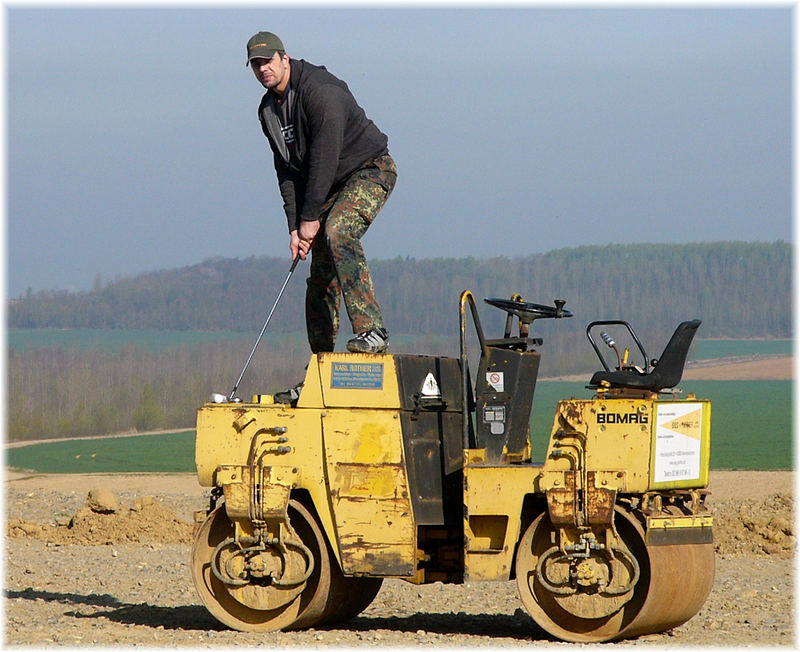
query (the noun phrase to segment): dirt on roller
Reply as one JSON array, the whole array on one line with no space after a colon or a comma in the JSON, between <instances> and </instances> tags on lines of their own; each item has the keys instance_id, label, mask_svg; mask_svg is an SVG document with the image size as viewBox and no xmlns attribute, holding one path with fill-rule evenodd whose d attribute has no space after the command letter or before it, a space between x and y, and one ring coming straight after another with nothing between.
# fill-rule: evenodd
<instances>
[{"instance_id":1,"label":"dirt on roller","mask_svg":"<svg viewBox=\"0 0 800 652\"><path fill-rule=\"evenodd\" d=\"M266 645L276 647L380 646L411 647L435 645L462 647L558 644L523 611L513 582L476 582L463 585L413 585L400 580L386 580L375 601L359 617L333 628L259 634L230 631L209 615L196 594L189 571L193 513L208 506L208 490L198 486L195 475L32 475L6 473L6 526L5 644L16 646L48 646L121 645L217 647ZM731 646L794 646L794 552L793 472L714 471L711 475L709 504L715 518L716 578L710 598L697 616L672 631L610 645ZM86 506L90 490L113 492L117 504L115 512Z\"/></svg>"}]
</instances>

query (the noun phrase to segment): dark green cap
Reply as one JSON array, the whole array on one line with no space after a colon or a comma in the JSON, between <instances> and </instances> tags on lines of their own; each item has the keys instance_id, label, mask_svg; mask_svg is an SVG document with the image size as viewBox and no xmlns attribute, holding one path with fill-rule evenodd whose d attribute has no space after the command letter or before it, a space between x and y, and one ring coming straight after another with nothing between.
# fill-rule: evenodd
<instances>
[{"instance_id":1,"label":"dark green cap","mask_svg":"<svg viewBox=\"0 0 800 652\"><path fill-rule=\"evenodd\" d=\"M270 32L260 31L250 38L247 44L247 60L246 65L249 65L250 61L255 58L262 58L271 59L276 51L285 51L284 47L279 37Z\"/></svg>"}]
</instances>

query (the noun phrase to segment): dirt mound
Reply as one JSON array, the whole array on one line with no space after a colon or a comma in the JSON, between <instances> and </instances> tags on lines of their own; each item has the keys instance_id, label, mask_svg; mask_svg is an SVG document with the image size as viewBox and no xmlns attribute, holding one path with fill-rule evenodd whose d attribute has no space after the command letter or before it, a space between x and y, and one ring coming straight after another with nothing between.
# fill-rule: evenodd
<instances>
[{"instance_id":1,"label":"dirt mound","mask_svg":"<svg viewBox=\"0 0 800 652\"><path fill-rule=\"evenodd\" d=\"M73 515L68 523L43 525L17 518L9 520L7 524L8 536L18 538L30 537L54 544L98 545L132 543L192 543L193 525L179 518L171 511L160 504L151 496L138 497L130 507L120 507L117 496L106 490L91 490L88 495L86 505Z\"/></svg>"},{"instance_id":2,"label":"dirt mound","mask_svg":"<svg viewBox=\"0 0 800 652\"><path fill-rule=\"evenodd\" d=\"M725 501L712 508L714 516L714 539L716 552L721 555L731 556L774 555L780 557L793 557L795 547L794 502L793 497L782 494L774 494L760 501L747 499L731 503Z\"/></svg>"},{"instance_id":3,"label":"dirt mound","mask_svg":"<svg viewBox=\"0 0 800 652\"><path fill-rule=\"evenodd\" d=\"M176 516L173 512L149 495L135 498L131 506L121 506L117 495L111 492L93 489L87 497L86 504L70 518L62 517L57 523L41 524L19 518L10 518L7 523L8 536L16 538L35 538L54 544L99 545L129 543L191 543L193 538L193 525ZM714 541L717 554L732 557L745 557L769 555L784 558L792 557L796 546L794 511L794 500L791 494L782 491L762 494L760 498L738 498L733 490L719 494L726 497L720 500L711 499L709 506L714 517ZM748 484L740 482L735 486L744 487Z\"/></svg>"}]
</instances>

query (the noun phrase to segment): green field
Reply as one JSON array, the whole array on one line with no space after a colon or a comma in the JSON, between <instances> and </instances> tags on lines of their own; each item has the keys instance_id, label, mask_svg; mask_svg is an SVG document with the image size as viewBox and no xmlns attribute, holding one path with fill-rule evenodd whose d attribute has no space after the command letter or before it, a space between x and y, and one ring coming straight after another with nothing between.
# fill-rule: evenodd
<instances>
[{"instance_id":1,"label":"green field","mask_svg":"<svg viewBox=\"0 0 800 652\"><path fill-rule=\"evenodd\" d=\"M191 348L208 343L232 342L241 347L242 362L258 336L258 331L244 333L234 332L176 331L107 329L8 329L7 334L7 346L9 352L23 352L36 349L56 349L86 351L100 351L118 354L129 347L134 349L158 354L183 347ZM393 348L398 352L414 351L422 343L429 352L447 352L453 338L438 335L426 336L415 336L393 335ZM271 347L279 349L299 345L304 347L307 336L305 332L298 331L290 333L265 333L261 341L262 349ZM336 345L338 350L344 350L346 340L352 335L345 329L341 329Z\"/></svg>"},{"instance_id":2,"label":"green field","mask_svg":"<svg viewBox=\"0 0 800 652\"><path fill-rule=\"evenodd\" d=\"M134 346L157 352L172 347L185 345L190 346L212 341L243 341L243 347L247 348L246 343L254 341L258 333L187 331L173 331L106 329L9 329L7 333L8 350L13 351L46 347L87 349L94 348L116 352L127 346ZM693 346L690 359L698 360L753 355L791 355L793 340L766 340L762 339L742 340L712 339L706 340L698 339ZM272 340L278 342L287 337L294 337L305 340L305 332L264 334L266 343ZM432 344L439 348L446 347L452 338L445 336L428 336ZM419 340L421 336L412 337L396 335L392 338L400 347L407 340Z\"/></svg>"},{"instance_id":3,"label":"green field","mask_svg":"<svg viewBox=\"0 0 800 652\"><path fill-rule=\"evenodd\" d=\"M705 340L699 339L695 342L689 359L702 360L755 355L791 355L793 351L793 340L786 339L772 340L755 339L749 340L711 339Z\"/></svg>"},{"instance_id":4,"label":"green field","mask_svg":"<svg viewBox=\"0 0 800 652\"><path fill-rule=\"evenodd\" d=\"M13 468L24 469L44 473L95 473L194 472L194 430L186 430L178 432L164 434L64 440L36 444L6 449L6 465Z\"/></svg>"},{"instance_id":5,"label":"green field","mask_svg":"<svg viewBox=\"0 0 800 652\"><path fill-rule=\"evenodd\" d=\"M793 468L792 410L792 381L686 381L680 385L684 396L691 392L702 398L709 398L712 402L711 469L777 470ZM541 458L545 454L556 405L559 397L589 398L592 394L583 383L545 381L537 383L532 417L533 455Z\"/></svg>"},{"instance_id":6,"label":"green field","mask_svg":"<svg viewBox=\"0 0 800 652\"><path fill-rule=\"evenodd\" d=\"M712 399L712 423L711 468L716 469L776 470L793 468L792 415L792 381L690 381L682 385L684 393L695 392L696 396ZM7 449L7 466L47 473L134 472L194 472L194 430L166 434L57 441ZM532 418L533 456L540 462L544 455L558 398L589 398L591 394L582 383L543 381L537 384Z\"/></svg>"}]
</instances>

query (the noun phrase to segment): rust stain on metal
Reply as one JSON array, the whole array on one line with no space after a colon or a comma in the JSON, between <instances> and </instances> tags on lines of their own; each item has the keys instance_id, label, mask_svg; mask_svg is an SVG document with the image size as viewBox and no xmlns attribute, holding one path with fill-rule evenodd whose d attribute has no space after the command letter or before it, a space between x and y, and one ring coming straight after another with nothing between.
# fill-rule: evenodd
<instances>
[{"instance_id":1,"label":"rust stain on metal","mask_svg":"<svg viewBox=\"0 0 800 652\"><path fill-rule=\"evenodd\" d=\"M570 524L575 522L576 516L575 493L575 473L571 471L564 473L565 488L555 488L547 490L546 495L550 519L553 524Z\"/></svg>"},{"instance_id":2,"label":"rust stain on metal","mask_svg":"<svg viewBox=\"0 0 800 652\"><path fill-rule=\"evenodd\" d=\"M611 524L613 519L614 507L616 496L616 491L608 489L600 488L595 486L596 474L595 470L587 472L586 503L587 519L589 524Z\"/></svg>"},{"instance_id":3,"label":"rust stain on metal","mask_svg":"<svg viewBox=\"0 0 800 652\"><path fill-rule=\"evenodd\" d=\"M582 412L580 407L580 403L575 402L566 400L562 402L564 409L563 411L567 419L574 420L578 422L582 422L581 415Z\"/></svg>"},{"instance_id":4,"label":"rust stain on metal","mask_svg":"<svg viewBox=\"0 0 800 652\"><path fill-rule=\"evenodd\" d=\"M413 565L399 554L393 553L388 549L393 547L389 544L349 544L342 545L341 552L347 566L358 566L359 575L382 576L407 576L413 574Z\"/></svg>"}]
</instances>

